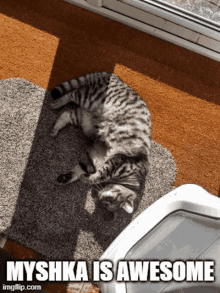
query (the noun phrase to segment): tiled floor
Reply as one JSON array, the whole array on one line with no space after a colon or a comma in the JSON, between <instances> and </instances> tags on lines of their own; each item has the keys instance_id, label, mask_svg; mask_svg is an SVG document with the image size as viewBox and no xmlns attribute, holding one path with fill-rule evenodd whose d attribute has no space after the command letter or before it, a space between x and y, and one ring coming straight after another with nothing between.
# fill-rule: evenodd
<instances>
[{"instance_id":1,"label":"tiled floor","mask_svg":"<svg viewBox=\"0 0 220 293\"><path fill-rule=\"evenodd\" d=\"M195 14L199 16L201 16L207 19L215 22L220 24L220 0L160 0L157 2L163 2L171 4L178 7L179 8L186 10Z\"/></svg>"}]
</instances>

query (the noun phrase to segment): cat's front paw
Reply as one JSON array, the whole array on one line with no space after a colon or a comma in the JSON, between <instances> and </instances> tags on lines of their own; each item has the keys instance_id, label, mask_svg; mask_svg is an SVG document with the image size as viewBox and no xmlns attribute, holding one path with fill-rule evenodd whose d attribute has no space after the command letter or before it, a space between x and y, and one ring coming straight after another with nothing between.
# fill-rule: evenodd
<instances>
[{"instance_id":1,"label":"cat's front paw","mask_svg":"<svg viewBox=\"0 0 220 293\"><path fill-rule=\"evenodd\" d=\"M62 174L57 177L57 182L61 184L65 184L69 182L71 180L72 176L72 172L69 173L65 174Z\"/></svg>"},{"instance_id":2,"label":"cat's front paw","mask_svg":"<svg viewBox=\"0 0 220 293\"><path fill-rule=\"evenodd\" d=\"M57 182L60 184L67 184L75 181L79 179L78 178L77 176L74 172L70 172L66 174L62 174L57 177Z\"/></svg>"},{"instance_id":3,"label":"cat's front paw","mask_svg":"<svg viewBox=\"0 0 220 293\"><path fill-rule=\"evenodd\" d=\"M56 109L59 108L59 104L56 102L54 102L50 104L50 106L52 109Z\"/></svg>"},{"instance_id":4,"label":"cat's front paw","mask_svg":"<svg viewBox=\"0 0 220 293\"><path fill-rule=\"evenodd\" d=\"M58 134L58 130L55 129L55 128L53 128L50 133L51 138L52 137L54 137Z\"/></svg>"},{"instance_id":5,"label":"cat's front paw","mask_svg":"<svg viewBox=\"0 0 220 293\"><path fill-rule=\"evenodd\" d=\"M57 109L61 107L62 105L62 100L59 99L57 100L56 101L51 103L50 106L52 109Z\"/></svg>"}]
</instances>

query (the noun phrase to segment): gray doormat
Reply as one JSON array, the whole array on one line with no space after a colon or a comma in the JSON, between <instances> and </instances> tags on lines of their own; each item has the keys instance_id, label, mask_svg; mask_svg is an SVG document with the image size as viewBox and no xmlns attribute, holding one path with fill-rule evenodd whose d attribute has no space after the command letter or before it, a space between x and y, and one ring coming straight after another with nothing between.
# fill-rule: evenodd
<instances>
[{"instance_id":1,"label":"gray doormat","mask_svg":"<svg viewBox=\"0 0 220 293\"><path fill-rule=\"evenodd\" d=\"M23 79L9 79L0 81L0 99L1 103L0 112L0 151L1 155L0 170L0 232L8 235L9 238L37 251L45 256L49 260L85 260L89 262L99 258L104 251L117 236L133 219L150 205L162 196L171 191L176 175L176 168L175 163L169 151L157 143L152 142L151 164L150 171L140 196L142 198L136 212L131 216L122 211L121 215L113 222L107 219L107 212L94 205L91 188L79 182L64 186L57 186L54 181L60 173L68 171L76 164L86 147L85 139L80 130L71 126L63 129L55 139L49 136L50 130L58 115L58 111L51 111L49 105L51 101L47 91Z\"/></svg>"}]
</instances>

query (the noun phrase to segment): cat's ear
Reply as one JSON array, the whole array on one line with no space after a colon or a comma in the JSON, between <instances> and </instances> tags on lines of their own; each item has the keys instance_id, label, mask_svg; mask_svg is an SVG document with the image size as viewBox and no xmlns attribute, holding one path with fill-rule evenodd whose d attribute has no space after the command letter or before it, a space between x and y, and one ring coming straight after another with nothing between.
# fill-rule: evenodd
<instances>
[{"instance_id":1,"label":"cat's ear","mask_svg":"<svg viewBox=\"0 0 220 293\"><path fill-rule=\"evenodd\" d=\"M134 201L132 197L128 198L125 202L122 203L121 208L123 208L126 212L130 214L133 213L134 208L134 204L133 200Z\"/></svg>"}]
</instances>

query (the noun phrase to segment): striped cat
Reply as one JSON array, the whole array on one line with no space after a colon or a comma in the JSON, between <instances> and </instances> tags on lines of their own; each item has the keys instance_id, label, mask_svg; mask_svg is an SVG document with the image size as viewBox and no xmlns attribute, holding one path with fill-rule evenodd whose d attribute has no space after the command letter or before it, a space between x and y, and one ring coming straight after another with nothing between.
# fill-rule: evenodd
<instances>
[{"instance_id":1,"label":"striped cat","mask_svg":"<svg viewBox=\"0 0 220 293\"><path fill-rule=\"evenodd\" d=\"M146 104L136 93L115 75L110 73L100 72L102 73L90 73L84 76L64 82L50 91L51 95L55 101L50 105L54 110L72 102L78 106L73 109L63 112L56 122L51 132L51 136L56 136L59 131L69 123L80 126L86 136L90 139L91 143L87 151L73 170L66 174L61 174L56 180L61 184L70 183L79 179L84 182L96 186L98 190L98 197L100 201L107 210L114 212L122 208L128 213L132 213L134 209L134 204L140 184L148 169L148 163L151 141L151 117Z\"/></svg>"}]
</instances>

